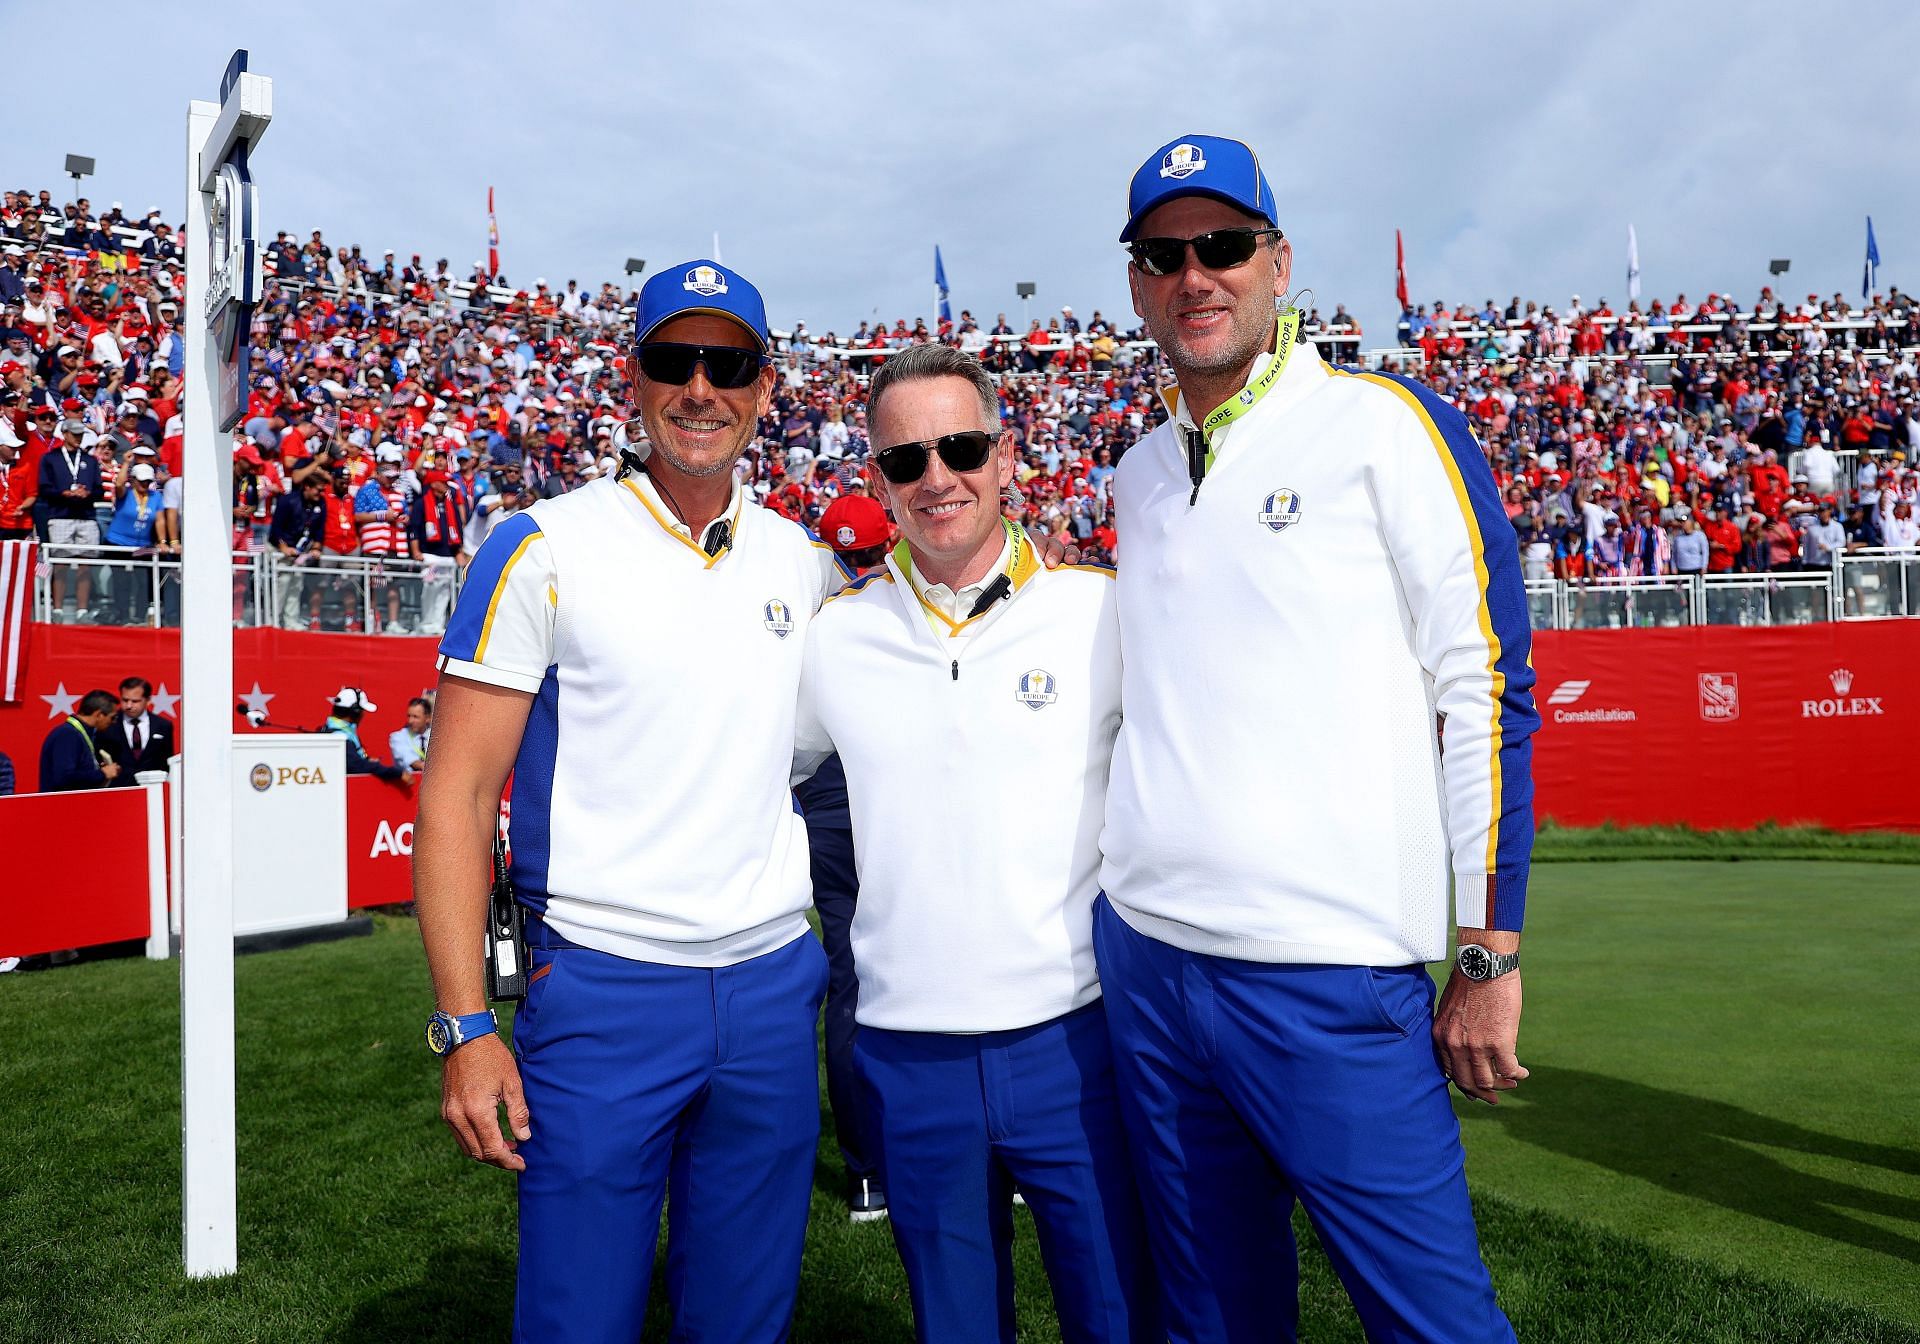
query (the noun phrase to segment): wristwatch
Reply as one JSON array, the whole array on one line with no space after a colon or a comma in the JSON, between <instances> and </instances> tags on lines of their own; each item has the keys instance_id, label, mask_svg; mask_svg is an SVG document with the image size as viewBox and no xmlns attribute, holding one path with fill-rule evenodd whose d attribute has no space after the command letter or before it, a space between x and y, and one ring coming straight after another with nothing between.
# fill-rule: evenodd
<instances>
[{"instance_id":1,"label":"wristwatch","mask_svg":"<svg viewBox=\"0 0 1920 1344\"><path fill-rule=\"evenodd\" d=\"M1473 943L1461 943L1458 948L1455 960L1456 969L1467 979L1482 983L1519 968L1519 953L1504 954L1495 953L1481 945Z\"/></svg>"},{"instance_id":2,"label":"wristwatch","mask_svg":"<svg viewBox=\"0 0 1920 1344\"><path fill-rule=\"evenodd\" d=\"M428 1020L426 1028L426 1040L430 1050L437 1056L445 1057L467 1042L497 1031L497 1017L492 1009L457 1017L443 1011L435 1011Z\"/></svg>"}]
</instances>

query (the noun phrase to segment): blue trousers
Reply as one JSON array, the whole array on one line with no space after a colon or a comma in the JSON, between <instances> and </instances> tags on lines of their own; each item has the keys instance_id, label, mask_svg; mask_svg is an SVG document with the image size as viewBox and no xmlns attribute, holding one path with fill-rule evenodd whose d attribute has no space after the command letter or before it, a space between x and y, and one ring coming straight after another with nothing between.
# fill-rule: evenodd
<instances>
[{"instance_id":1,"label":"blue trousers","mask_svg":"<svg viewBox=\"0 0 1920 1344\"><path fill-rule=\"evenodd\" d=\"M814 903L829 964L829 977L824 1014L825 1061L829 1098L837 1141L850 1177L879 1177L879 1141L865 1089L853 1064L859 984L850 943L850 927L857 903L858 886L851 829L808 823Z\"/></svg>"},{"instance_id":2,"label":"blue trousers","mask_svg":"<svg viewBox=\"0 0 1920 1344\"><path fill-rule=\"evenodd\" d=\"M1294 1340L1298 1324L1297 1263L1289 1219L1296 1199L1304 1205L1372 1341L1513 1342L1478 1250L1458 1126L1429 1037L1435 990L1425 968L1267 964L1189 953L1133 931L1102 897L1095 908L1094 938L1111 1029L1123 1108L1175 1344Z\"/></svg>"},{"instance_id":3,"label":"blue trousers","mask_svg":"<svg viewBox=\"0 0 1920 1344\"><path fill-rule=\"evenodd\" d=\"M934 1344L1013 1344L1012 1197L1016 1181L1033 1214L1063 1336L1067 1344L1115 1344L1164 1340L1145 1231L1120 1119L1104 1010L1097 1002L1060 1018L1026 1028L966 1035L888 1031L863 1025L855 1045L856 1065L869 1086L879 1124L891 1227L907 1273L918 1340Z\"/></svg>"},{"instance_id":4,"label":"blue trousers","mask_svg":"<svg viewBox=\"0 0 1920 1344\"><path fill-rule=\"evenodd\" d=\"M709 970L629 960L571 944L538 921L528 921L532 983L516 1018L513 1042L531 1115L532 1138L518 1147L527 1164L518 1181L520 1248L513 1336L516 1341L638 1341L642 1332L663 1198L668 1208L667 1285L675 1340L756 1344L786 1339L797 1290L819 1125L815 1025L826 978L825 954L810 935L748 962Z\"/></svg>"}]
</instances>

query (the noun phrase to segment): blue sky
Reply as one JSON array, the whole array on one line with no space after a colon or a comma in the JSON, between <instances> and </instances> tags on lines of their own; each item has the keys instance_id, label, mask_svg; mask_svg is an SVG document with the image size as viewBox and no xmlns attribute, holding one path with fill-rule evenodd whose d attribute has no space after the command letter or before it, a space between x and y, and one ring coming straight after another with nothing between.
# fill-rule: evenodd
<instances>
[{"instance_id":1,"label":"blue sky","mask_svg":"<svg viewBox=\"0 0 1920 1344\"><path fill-rule=\"evenodd\" d=\"M185 100L211 96L232 47L275 80L276 119L254 161L267 225L466 264L484 254L486 187L496 187L504 271L513 282L617 279L628 255L659 266L706 253L717 230L726 260L761 285L776 326L804 317L815 331L929 311L933 245L941 244L956 306L1020 316L1015 281L1038 283L1034 311L1128 311L1119 230L1128 176L1150 149L1187 132L1238 134L1261 152L1296 250L1296 277L1327 311L1344 300L1381 339L1392 332L1393 229L1404 229L1415 299L1624 298L1626 225L1637 226L1647 296L1726 290L1749 300L1774 256L1793 259L1784 293L1858 294L1866 214L1874 215L1886 284L1920 285L1920 178L1911 135L1920 110L1920 6L1898 3L1511 5L1006 4L526 4L156 5L82 35L59 8L3 0L0 12L12 49L9 130L0 145L0 182L63 189L66 152L97 157L90 198L181 218Z\"/></svg>"}]
</instances>

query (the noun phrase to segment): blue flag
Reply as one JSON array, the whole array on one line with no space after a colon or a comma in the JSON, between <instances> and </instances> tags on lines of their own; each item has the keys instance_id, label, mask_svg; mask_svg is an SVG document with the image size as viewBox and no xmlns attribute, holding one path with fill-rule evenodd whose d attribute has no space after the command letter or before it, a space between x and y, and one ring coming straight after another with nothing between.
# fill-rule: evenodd
<instances>
[{"instance_id":1,"label":"blue flag","mask_svg":"<svg viewBox=\"0 0 1920 1344\"><path fill-rule=\"evenodd\" d=\"M935 255L934 283L936 291L937 313L940 320L951 322L951 310L949 300L949 289L939 246L936 244Z\"/></svg>"},{"instance_id":2,"label":"blue flag","mask_svg":"<svg viewBox=\"0 0 1920 1344\"><path fill-rule=\"evenodd\" d=\"M1862 298L1869 299L1880 259L1870 214L1867 218L1867 240L1865 262L1863 269Z\"/></svg>"}]
</instances>

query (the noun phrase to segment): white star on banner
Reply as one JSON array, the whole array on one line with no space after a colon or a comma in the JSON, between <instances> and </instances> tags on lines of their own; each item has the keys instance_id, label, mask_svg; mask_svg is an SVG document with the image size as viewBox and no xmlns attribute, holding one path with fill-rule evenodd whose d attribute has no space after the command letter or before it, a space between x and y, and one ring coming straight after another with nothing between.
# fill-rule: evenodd
<instances>
[{"instance_id":1,"label":"white star on banner","mask_svg":"<svg viewBox=\"0 0 1920 1344\"><path fill-rule=\"evenodd\" d=\"M242 694L239 698L245 705L249 713L257 714L264 717L268 712L268 703L275 697L273 693L263 692L256 678L250 692Z\"/></svg>"},{"instance_id":2,"label":"white star on banner","mask_svg":"<svg viewBox=\"0 0 1920 1344\"><path fill-rule=\"evenodd\" d=\"M161 682L152 697L152 705L154 712L167 717L173 717L176 712L176 707L182 696L177 693L169 693L166 684Z\"/></svg>"},{"instance_id":3,"label":"white star on banner","mask_svg":"<svg viewBox=\"0 0 1920 1344\"><path fill-rule=\"evenodd\" d=\"M49 718L59 718L72 715L80 695L67 693L63 681L56 686L55 694L39 696L50 705Z\"/></svg>"}]
</instances>

